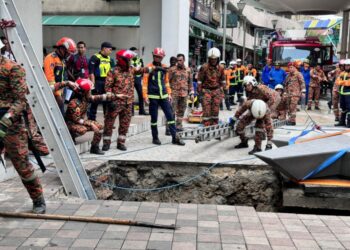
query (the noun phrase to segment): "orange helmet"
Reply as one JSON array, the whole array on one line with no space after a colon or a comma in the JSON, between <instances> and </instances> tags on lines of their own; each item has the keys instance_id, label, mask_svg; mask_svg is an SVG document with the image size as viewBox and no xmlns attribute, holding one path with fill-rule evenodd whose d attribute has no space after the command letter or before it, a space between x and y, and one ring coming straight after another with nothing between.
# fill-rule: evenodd
<instances>
[{"instance_id":1,"label":"orange helmet","mask_svg":"<svg viewBox=\"0 0 350 250\"><path fill-rule=\"evenodd\" d=\"M82 79L78 79L76 82L81 90L84 92L89 92L91 90L93 83L88 79L84 79L80 78Z\"/></svg>"},{"instance_id":2,"label":"orange helmet","mask_svg":"<svg viewBox=\"0 0 350 250\"><path fill-rule=\"evenodd\" d=\"M63 37L57 41L56 46L57 47L63 47L67 49L70 53L75 53L77 48L76 44L73 39L72 39L68 37Z\"/></svg>"},{"instance_id":3,"label":"orange helmet","mask_svg":"<svg viewBox=\"0 0 350 250\"><path fill-rule=\"evenodd\" d=\"M165 51L161 48L155 48L153 52L153 56L158 56L163 58L164 56L165 58Z\"/></svg>"}]
</instances>

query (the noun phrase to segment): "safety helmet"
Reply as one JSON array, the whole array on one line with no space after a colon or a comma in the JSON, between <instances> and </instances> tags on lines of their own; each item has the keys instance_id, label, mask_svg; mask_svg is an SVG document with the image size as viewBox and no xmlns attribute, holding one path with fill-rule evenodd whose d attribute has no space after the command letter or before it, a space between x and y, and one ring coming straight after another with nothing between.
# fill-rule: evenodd
<instances>
[{"instance_id":1,"label":"safety helmet","mask_svg":"<svg viewBox=\"0 0 350 250\"><path fill-rule=\"evenodd\" d=\"M310 64L310 60L309 59L305 59L304 58L303 63Z\"/></svg>"},{"instance_id":2,"label":"safety helmet","mask_svg":"<svg viewBox=\"0 0 350 250\"><path fill-rule=\"evenodd\" d=\"M237 62L233 60L233 62L232 60L229 64L230 66L237 65Z\"/></svg>"},{"instance_id":3,"label":"safety helmet","mask_svg":"<svg viewBox=\"0 0 350 250\"><path fill-rule=\"evenodd\" d=\"M344 63L344 65L348 66L349 64L350 66L350 59L346 59Z\"/></svg>"},{"instance_id":4,"label":"safety helmet","mask_svg":"<svg viewBox=\"0 0 350 250\"><path fill-rule=\"evenodd\" d=\"M224 61L220 61L219 64L223 64L226 65L226 62Z\"/></svg>"},{"instance_id":5,"label":"safety helmet","mask_svg":"<svg viewBox=\"0 0 350 250\"><path fill-rule=\"evenodd\" d=\"M72 39L68 37L63 37L57 41L56 46L57 47L63 47L67 49L70 53L75 53L77 48L76 44L73 39Z\"/></svg>"},{"instance_id":6,"label":"safety helmet","mask_svg":"<svg viewBox=\"0 0 350 250\"><path fill-rule=\"evenodd\" d=\"M297 62L289 62L287 66L290 67L292 66L297 68L298 66Z\"/></svg>"},{"instance_id":7,"label":"safety helmet","mask_svg":"<svg viewBox=\"0 0 350 250\"><path fill-rule=\"evenodd\" d=\"M281 66L280 62L279 61L275 61L274 64L274 66Z\"/></svg>"},{"instance_id":8,"label":"safety helmet","mask_svg":"<svg viewBox=\"0 0 350 250\"><path fill-rule=\"evenodd\" d=\"M284 88L282 84L277 84L274 89L277 90L281 89L282 91Z\"/></svg>"},{"instance_id":9,"label":"safety helmet","mask_svg":"<svg viewBox=\"0 0 350 250\"><path fill-rule=\"evenodd\" d=\"M78 85L81 91L82 90L84 92L89 92L91 89L93 85L93 83L88 79L83 79L81 78L76 81L76 82Z\"/></svg>"},{"instance_id":10,"label":"safety helmet","mask_svg":"<svg viewBox=\"0 0 350 250\"><path fill-rule=\"evenodd\" d=\"M242 60L240 59L238 59L236 60L237 64L240 63L242 63Z\"/></svg>"},{"instance_id":11,"label":"safety helmet","mask_svg":"<svg viewBox=\"0 0 350 250\"><path fill-rule=\"evenodd\" d=\"M339 62L339 65L344 65L345 63L345 59L341 59Z\"/></svg>"},{"instance_id":12,"label":"safety helmet","mask_svg":"<svg viewBox=\"0 0 350 250\"><path fill-rule=\"evenodd\" d=\"M130 50L120 50L116 52L116 58L118 66L125 67L129 67L129 63L130 59L131 59L136 56L136 53Z\"/></svg>"},{"instance_id":13,"label":"safety helmet","mask_svg":"<svg viewBox=\"0 0 350 250\"><path fill-rule=\"evenodd\" d=\"M259 84L255 78L254 76L245 76L243 80L243 85L251 84L254 88L255 87Z\"/></svg>"},{"instance_id":14,"label":"safety helmet","mask_svg":"<svg viewBox=\"0 0 350 250\"><path fill-rule=\"evenodd\" d=\"M153 52L153 56L158 56L163 58L164 56L165 58L165 51L161 48L155 48Z\"/></svg>"},{"instance_id":15,"label":"safety helmet","mask_svg":"<svg viewBox=\"0 0 350 250\"><path fill-rule=\"evenodd\" d=\"M250 109L252 114L255 119L260 119L264 117L267 111L267 106L265 102L261 100L254 100L252 104L251 109Z\"/></svg>"},{"instance_id":16,"label":"safety helmet","mask_svg":"<svg viewBox=\"0 0 350 250\"><path fill-rule=\"evenodd\" d=\"M209 49L208 54L208 58L217 59L215 58L220 58L221 54L220 50L219 49L214 47L214 48Z\"/></svg>"}]
</instances>

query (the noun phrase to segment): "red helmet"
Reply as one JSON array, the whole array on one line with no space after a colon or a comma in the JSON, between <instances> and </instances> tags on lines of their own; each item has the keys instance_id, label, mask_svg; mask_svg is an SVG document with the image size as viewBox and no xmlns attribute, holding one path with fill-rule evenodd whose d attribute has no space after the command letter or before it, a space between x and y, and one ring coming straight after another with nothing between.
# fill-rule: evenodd
<instances>
[{"instance_id":1,"label":"red helmet","mask_svg":"<svg viewBox=\"0 0 350 250\"><path fill-rule=\"evenodd\" d=\"M91 90L93 83L88 79L84 79L80 78L82 79L78 79L76 82L81 90L85 92L89 92Z\"/></svg>"},{"instance_id":2,"label":"red helmet","mask_svg":"<svg viewBox=\"0 0 350 250\"><path fill-rule=\"evenodd\" d=\"M116 51L116 55L117 65L124 69L126 69L130 67L130 59L131 59L136 56L136 53L132 52L134 51L126 50L121 50L117 52Z\"/></svg>"},{"instance_id":3,"label":"red helmet","mask_svg":"<svg viewBox=\"0 0 350 250\"><path fill-rule=\"evenodd\" d=\"M68 37L63 37L57 41L56 46L56 47L60 47L61 46L65 48L71 53L75 53L77 48L76 44L73 39L72 39Z\"/></svg>"},{"instance_id":4,"label":"red helmet","mask_svg":"<svg viewBox=\"0 0 350 250\"><path fill-rule=\"evenodd\" d=\"M297 68L298 67L298 63L296 62L290 62L288 63L288 67L289 67L293 66Z\"/></svg>"},{"instance_id":5,"label":"red helmet","mask_svg":"<svg viewBox=\"0 0 350 250\"><path fill-rule=\"evenodd\" d=\"M153 56L158 56L163 58L164 56L165 58L165 51L161 48L155 48L153 52Z\"/></svg>"}]
</instances>

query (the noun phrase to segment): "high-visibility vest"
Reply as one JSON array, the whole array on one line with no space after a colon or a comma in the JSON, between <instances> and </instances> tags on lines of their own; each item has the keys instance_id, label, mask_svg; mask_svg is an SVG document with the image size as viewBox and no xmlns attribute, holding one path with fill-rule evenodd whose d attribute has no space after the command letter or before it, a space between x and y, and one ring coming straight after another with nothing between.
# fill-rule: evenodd
<instances>
[{"instance_id":1,"label":"high-visibility vest","mask_svg":"<svg viewBox=\"0 0 350 250\"><path fill-rule=\"evenodd\" d=\"M100 54L101 53L96 53L95 56L100 59L99 69L99 73L100 73L99 77L103 78L107 77L108 72L111 70L111 58L109 56L105 57Z\"/></svg>"}]
</instances>

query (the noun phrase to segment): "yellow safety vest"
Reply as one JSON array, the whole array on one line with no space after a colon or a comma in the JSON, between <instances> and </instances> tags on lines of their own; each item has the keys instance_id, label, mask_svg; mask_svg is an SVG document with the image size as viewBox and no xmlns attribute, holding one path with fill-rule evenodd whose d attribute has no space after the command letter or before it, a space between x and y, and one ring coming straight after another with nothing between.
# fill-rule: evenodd
<instances>
[{"instance_id":1,"label":"yellow safety vest","mask_svg":"<svg viewBox=\"0 0 350 250\"><path fill-rule=\"evenodd\" d=\"M99 65L100 77L107 77L108 72L111 70L111 58L109 56L107 57L102 56L100 53L95 54L95 55L98 59L99 57L100 63Z\"/></svg>"}]
</instances>

